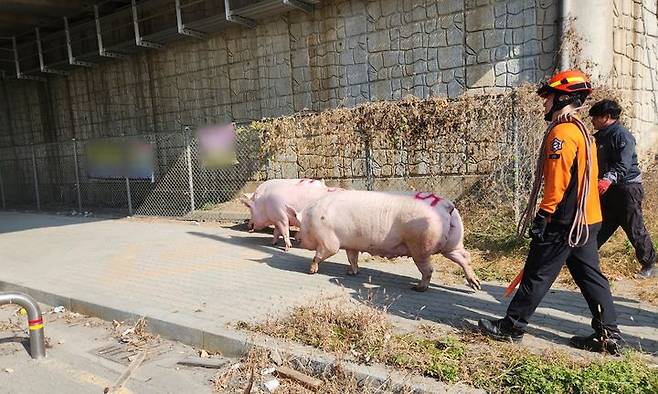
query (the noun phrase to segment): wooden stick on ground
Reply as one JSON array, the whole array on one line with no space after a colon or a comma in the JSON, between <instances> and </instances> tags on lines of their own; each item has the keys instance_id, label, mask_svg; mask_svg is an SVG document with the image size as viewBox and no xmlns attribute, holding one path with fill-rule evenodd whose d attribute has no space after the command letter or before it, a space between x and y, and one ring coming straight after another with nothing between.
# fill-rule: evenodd
<instances>
[{"instance_id":1,"label":"wooden stick on ground","mask_svg":"<svg viewBox=\"0 0 658 394\"><path fill-rule=\"evenodd\" d=\"M324 382L321 380L307 375L299 372L293 369L284 366L280 366L275 368L278 375L297 381L306 387L314 391L318 389Z\"/></svg>"},{"instance_id":2,"label":"wooden stick on ground","mask_svg":"<svg viewBox=\"0 0 658 394\"><path fill-rule=\"evenodd\" d=\"M145 359L147 351L143 351L136 359L132 361L126 370L116 381L113 386L105 388L104 393L107 394L118 393L126 382L131 376L134 372L142 363Z\"/></svg>"}]
</instances>

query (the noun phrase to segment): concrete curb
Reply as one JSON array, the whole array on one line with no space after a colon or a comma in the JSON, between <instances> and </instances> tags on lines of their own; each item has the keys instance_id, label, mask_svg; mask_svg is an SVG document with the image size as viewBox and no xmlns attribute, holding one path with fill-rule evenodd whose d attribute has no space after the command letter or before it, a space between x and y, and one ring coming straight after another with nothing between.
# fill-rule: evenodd
<instances>
[{"instance_id":1,"label":"concrete curb","mask_svg":"<svg viewBox=\"0 0 658 394\"><path fill-rule=\"evenodd\" d=\"M218 352L227 357L238 358L244 355L254 346L270 351L276 349L282 356L290 359L292 363L301 366L309 366L318 373L332 368L339 362L336 356L321 351L307 346L286 342L255 333L245 333L227 328L214 327L210 330L192 327L177 321L177 315L171 313L166 320L152 317L147 314L121 310L61 295L55 294L0 280L0 291L18 291L28 294L41 303L53 306L64 306L67 310L95 317L108 321L136 321L143 316L147 322L149 331L162 337L213 352ZM342 369L354 375L360 382L366 381L376 385L388 384L395 390L412 389L414 393L484 393L484 391L460 385L449 385L432 379L419 376L411 376L401 371L392 370L382 365L360 365L345 359L339 359Z\"/></svg>"}]
</instances>

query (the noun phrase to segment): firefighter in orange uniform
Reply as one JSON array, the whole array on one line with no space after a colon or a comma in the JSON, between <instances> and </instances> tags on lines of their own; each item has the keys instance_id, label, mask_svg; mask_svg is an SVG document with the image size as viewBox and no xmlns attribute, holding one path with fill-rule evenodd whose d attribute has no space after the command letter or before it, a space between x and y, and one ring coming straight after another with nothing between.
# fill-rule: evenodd
<instances>
[{"instance_id":1,"label":"firefighter in orange uniform","mask_svg":"<svg viewBox=\"0 0 658 394\"><path fill-rule=\"evenodd\" d=\"M534 187L520 227L523 234L528 228L531 240L529 253L523 270L519 288L509 306L505 317L498 320L481 319L478 324L482 332L495 339L516 342L520 342L529 320L555 280L565 263L587 302L592 315L593 335L573 337L570 342L572 346L593 351L605 351L618 355L623 342L616 322L616 314L608 281L600 269L597 245L597 234L601 226L602 217L597 185L598 170L595 146L585 127L575 114L592 90L591 85L586 75L576 69L558 73L536 91L544 100L545 119L551 122L544 138L536 170ZM536 203L543 180L544 196L535 215Z\"/></svg>"}]
</instances>

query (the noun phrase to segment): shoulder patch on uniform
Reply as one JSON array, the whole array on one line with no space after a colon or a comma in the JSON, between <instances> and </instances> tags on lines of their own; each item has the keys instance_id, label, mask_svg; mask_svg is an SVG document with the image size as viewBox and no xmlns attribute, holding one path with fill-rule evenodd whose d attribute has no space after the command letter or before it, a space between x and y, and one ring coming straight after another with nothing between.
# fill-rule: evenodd
<instances>
[{"instance_id":1,"label":"shoulder patch on uniform","mask_svg":"<svg viewBox=\"0 0 658 394\"><path fill-rule=\"evenodd\" d=\"M563 147L563 145L564 141L559 139L556 136L551 142L550 147L551 151L555 152L560 151Z\"/></svg>"}]
</instances>

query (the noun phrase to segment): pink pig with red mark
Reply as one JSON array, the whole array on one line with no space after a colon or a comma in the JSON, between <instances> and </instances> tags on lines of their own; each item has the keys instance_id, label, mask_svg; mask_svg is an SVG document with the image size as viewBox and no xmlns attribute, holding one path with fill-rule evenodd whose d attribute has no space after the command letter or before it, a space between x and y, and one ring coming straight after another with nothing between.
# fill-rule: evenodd
<instances>
[{"instance_id":1,"label":"pink pig with red mark","mask_svg":"<svg viewBox=\"0 0 658 394\"><path fill-rule=\"evenodd\" d=\"M347 272L351 276L358 274L358 260L359 252L390 258L404 256L411 257L422 275L420 283L413 288L418 291L427 291L433 271L431 256L441 254L461 267L470 287L480 290L480 282L470 265L470 255L463 245L463 223L460 215L453 203L430 192L379 192L346 190L339 188L329 188L321 181L290 179L267 185L267 180L251 198L243 198L242 202L249 207L252 215L249 226L253 229L259 229L271 224L275 227L273 244L281 234L286 242L286 249L290 248L289 224L300 228L297 238L302 248L316 251L309 272L313 274L318 272L320 263L334 255L341 249L345 249L350 265Z\"/></svg>"}]
</instances>

